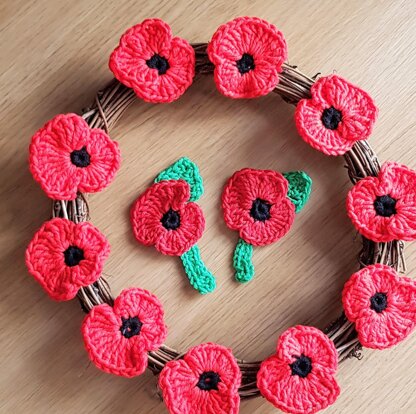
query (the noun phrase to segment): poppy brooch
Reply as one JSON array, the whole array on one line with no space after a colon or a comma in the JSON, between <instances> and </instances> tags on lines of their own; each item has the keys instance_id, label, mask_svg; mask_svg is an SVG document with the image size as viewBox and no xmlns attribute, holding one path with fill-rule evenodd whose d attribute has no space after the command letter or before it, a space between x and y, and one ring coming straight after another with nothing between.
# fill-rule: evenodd
<instances>
[{"instance_id":1,"label":"poppy brooch","mask_svg":"<svg viewBox=\"0 0 416 414\"><path fill-rule=\"evenodd\" d=\"M55 116L33 135L29 148L29 167L34 179L52 202L52 217L41 226L28 245L25 258L29 274L54 301L66 301L77 297L86 315L81 328L83 341L89 358L100 371L128 378L140 376L147 370L158 376L158 390L170 414L238 414L244 399L260 397L281 411L293 414L313 414L335 403L341 391L337 381L339 364L354 356L361 361L363 349L382 350L396 346L410 336L416 327L416 281L404 275L404 242L416 240L416 171L402 164L387 162L382 166L368 142L376 122L377 108L371 96L353 83L337 75L309 77L287 62L288 52L284 36L274 25L256 17L240 17L220 26L209 43L192 44L174 35L169 25L159 19L148 19L125 31L109 60L109 67L115 78L97 94L93 104L80 115L72 113ZM110 131L122 114L136 98L152 103L168 103L179 99L191 86L195 76L212 74L221 99L255 98L273 92L295 106L293 127L308 145L326 155L343 157L352 186L347 196L346 213L362 239L359 267L345 284L342 294L343 312L322 330L311 326L297 325L288 328L278 337L275 351L263 361L249 362L235 357L231 349L220 344L205 342L180 353L166 345L168 334L162 303L154 293L134 286L114 297L103 273L111 247L104 234L91 224L87 194L103 191L115 178L121 159L118 144L110 138ZM179 256L192 287L203 295L216 288L216 279L202 261L198 244L205 227L205 218L197 202L205 191L198 167L189 158L181 158L158 175L152 184L134 202L129 213L134 237L141 245L152 246L164 255ZM233 259L236 280L246 282L254 277L253 247L272 244L288 233L296 215L305 205L311 193L311 178L303 171L285 173L248 168L235 172L222 190L222 208L226 226L239 233Z\"/></svg>"}]
</instances>

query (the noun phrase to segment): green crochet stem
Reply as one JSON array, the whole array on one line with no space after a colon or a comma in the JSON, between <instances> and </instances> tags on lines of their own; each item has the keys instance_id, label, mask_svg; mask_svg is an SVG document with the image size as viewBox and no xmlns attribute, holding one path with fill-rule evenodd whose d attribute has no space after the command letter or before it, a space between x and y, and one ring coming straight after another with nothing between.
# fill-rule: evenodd
<instances>
[{"instance_id":1,"label":"green crochet stem","mask_svg":"<svg viewBox=\"0 0 416 414\"><path fill-rule=\"evenodd\" d=\"M254 276L255 272L254 267L252 261L253 250L253 246L242 239L239 239L234 252L233 259L233 264L235 271L235 277L238 282L243 283L249 282Z\"/></svg>"},{"instance_id":2,"label":"green crochet stem","mask_svg":"<svg viewBox=\"0 0 416 414\"><path fill-rule=\"evenodd\" d=\"M214 277L211 272L207 269L201 258L200 253L199 247L195 244L193 247L182 255L181 258L185 272L191 284L198 292L202 294L206 294L213 291L216 287L216 281Z\"/></svg>"}]
</instances>

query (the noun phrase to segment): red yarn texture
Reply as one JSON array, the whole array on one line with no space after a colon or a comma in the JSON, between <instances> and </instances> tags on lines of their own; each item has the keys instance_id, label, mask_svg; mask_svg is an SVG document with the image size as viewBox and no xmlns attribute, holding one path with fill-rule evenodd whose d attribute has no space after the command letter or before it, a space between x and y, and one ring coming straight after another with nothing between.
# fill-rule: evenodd
<instances>
[{"instance_id":1,"label":"red yarn texture","mask_svg":"<svg viewBox=\"0 0 416 414\"><path fill-rule=\"evenodd\" d=\"M97 367L106 372L125 377L133 377L142 374L148 365L148 352L157 350L163 343L167 335L167 329L164 322L164 312L162 306L157 297L145 290L137 288L122 290L120 295L116 298L113 307L106 304L95 306L85 318L82 327L82 332L85 346L91 359Z\"/></svg>"},{"instance_id":2,"label":"red yarn texture","mask_svg":"<svg viewBox=\"0 0 416 414\"><path fill-rule=\"evenodd\" d=\"M344 309L347 318L355 324L359 340L364 347L378 349L385 349L395 345L407 337L416 328L416 282L406 277L401 277L390 267L380 264L368 266L355 273L345 285L342 296Z\"/></svg>"},{"instance_id":3,"label":"red yarn texture","mask_svg":"<svg viewBox=\"0 0 416 414\"><path fill-rule=\"evenodd\" d=\"M110 139L108 135L101 129L90 129L85 120L76 114L62 114L56 116L45 124L32 138L29 150L29 163L31 172L34 178L50 198L62 200L71 200L76 198L77 192L94 193L102 190L113 180L120 165L120 154L118 144Z\"/></svg>"},{"instance_id":4,"label":"red yarn texture","mask_svg":"<svg viewBox=\"0 0 416 414\"><path fill-rule=\"evenodd\" d=\"M253 98L265 95L272 91L279 81L279 74L282 70L282 65L287 57L287 45L282 33L273 25L261 19L254 17L239 17L219 27L208 45L207 52L210 60L215 66L214 77L217 88L223 95L233 98Z\"/></svg>"},{"instance_id":5,"label":"red yarn texture","mask_svg":"<svg viewBox=\"0 0 416 414\"><path fill-rule=\"evenodd\" d=\"M195 52L188 42L178 37L173 37L170 25L159 19L147 19L129 29L122 35L119 45L110 56L109 66L115 77L126 86L133 89L137 96L145 101L155 103L171 102L179 98L192 83L195 72Z\"/></svg>"},{"instance_id":6,"label":"red yarn texture","mask_svg":"<svg viewBox=\"0 0 416 414\"><path fill-rule=\"evenodd\" d=\"M277 346L277 353L264 361L261 365L257 378L257 385L262 395L276 407L287 413L302 414L316 413L334 403L340 392L335 376L337 370L338 358L337 352L333 343L326 335L316 328L304 326L297 326L289 329L280 336Z\"/></svg>"},{"instance_id":7,"label":"red yarn texture","mask_svg":"<svg viewBox=\"0 0 416 414\"><path fill-rule=\"evenodd\" d=\"M389 162L383 165L378 177L367 177L356 183L349 193L347 199L347 208L348 214L354 225L363 236L376 242L385 242L396 240L412 241L416 239L416 172L401 164Z\"/></svg>"},{"instance_id":8,"label":"red yarn texture","mask_svg":"<svg viewBox=\"0 0 416 414\"><path fill-rule=\"evenodd\" d=\"M157 250L166 255L176 256L180 256L187 251L201 238L205 225L205 220L201 209L198 204L188 201L190 197L190 186L185 180L166 180L154 184L138 197L131 209L131 222L134 234L139 243L149 246L155 246ZM163 218L171 211L179 217L179 225L174 229L168 229L163 224Z\"/></svg>"},{"instance_id":9,"label":"red yarn texture","mask_svg":"<svg viewBox=\"0 0 416 414\"><path fill-rule=\"evenodd\" d=\"M222 197L222 204L225 222L230 229L239 231L241 238L248 243L257 246L268 245L283 237L289 230L294 220L295 214L295 206L287 197L288 183L281 173L270 170L256 170L247 168L234 173L225 186ZM262 208L269 210L262 221L252 213L256 203L260 203Z\"/></svg>"},{"instance_id":10,"label":"red yarn texture","mask_svg":"<svg viewBox=\"0 0 416 414\"><path fill-rule=\"evenodd\" d=\"M35 234L26 251L26 264L30 274L38 281L52 299L59 301L69 300L75 297L80 287L92 284L100 277L104 262L110 253L110 245L102 233L90 223L86 222L76 224L69 220L56 218L45 223Z\"/></svg>"},{"instance_id":11,"label":"red yarn texture","mask_svg":"<svg viewBox=\"0 0 416 414\"><path fill-rule=\"evenodd\" d=\"M238 389L241 383L241 372L231 350L213 343L205 343L197 346L189 350L182 360L171 361L166 364L159 377L159 387L161 388L166 406L171 414L237 414L239 410L240 400Z\"/></svg>"},{"instance_id":12,"label":"red yarn texture","mask_svg":"<svg viewBox=\"0 0 416 414\"><path fill-rule=\"evenodd\" d=\"M296 126L301 137L314 148L328 155L341 155L351 149L356 141L367 139L371 134L377 115L377 109L372 99L366 92L337 75L332 75L318 79L311 89L311 99L303 99L298 103L295 115Z\"/></svg>"}]
</instances>

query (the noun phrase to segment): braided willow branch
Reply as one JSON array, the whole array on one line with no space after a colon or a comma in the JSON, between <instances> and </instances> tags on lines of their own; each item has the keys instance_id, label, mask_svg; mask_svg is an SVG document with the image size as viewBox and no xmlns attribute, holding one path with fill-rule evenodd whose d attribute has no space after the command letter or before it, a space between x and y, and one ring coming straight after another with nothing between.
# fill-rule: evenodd
<instances>
[{"instance_id":1,"label":"braided willow branch","mask_svg":"<svg viewBox=\"0 0 416 414\"><path fill-rule=\"evenodd\" d=\"M83 110L83 117L92 128L101 128L108 132L124 112L135 99L134 92L121 84L116 80L112 80L104 89L98 92L91 107ZM382 263L390 266L400 271L404 270L403 243L399 241L384 243L376 243L363 238L359 261L361 267L371 264ZM353 184L366 176L376 176L381 168L376 155L366 141L358 141L351 150L344 155L349 178ZM316 77L309 77L303 74L294 66L284 64L279 83L273 91L279 95L287 102L296 105L301 99L310 98L310 89L314 82ZM334 341L341 362L352 356L362 358L360 353L361 347L354 327L342 313L325 331L329 338ZM84 311L89 312L93 306L104 303L112 305L114 300L109 287L103 276L90 286L81 288L78 293L78 298ZM87 200L83 194L78 194L77 199L72 201L54 201L53 206L52 216L68 218L76 223L89 220L89 210ZM241 398L250 398L259 395L259 391L256 385L256 378L261 362L247 362L243 360L238 360L242 375L242 384L239 390ZM160 373L166 363L182 357L181 353L164 345L159 350L149 353L149 369L155 374ZM208 59L206 52L206 44L201 43L193 45L196 55L196 74L211 74L215 68Z\"/></svg>"}]
</instances>

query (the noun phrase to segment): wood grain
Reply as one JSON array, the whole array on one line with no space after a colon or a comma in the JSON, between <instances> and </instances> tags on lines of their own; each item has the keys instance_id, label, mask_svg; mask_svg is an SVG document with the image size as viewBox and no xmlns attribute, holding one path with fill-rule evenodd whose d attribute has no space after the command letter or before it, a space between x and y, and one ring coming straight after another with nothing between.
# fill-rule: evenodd
<instances>
[{"instance_id":1,"label":"wood grain","mask_svg":"<svg viewBox=\"0 0 416 414\"><path fill-rule=\"evenodd\" d=\"M233 348L236 355L246 359L264 358L273 352L279 332L297 323L323 327L341 311L340 294L344 283L357 267L356 255L361 244L345 214L344 200L350 184L341 158L328 158L306 146L297 135L293 120L293 108L274 95L251 101L228 100L216 92L212 77L198 79L182 99L172 104L154 106L137 101L113 131L112 137L120 142L124 163L112 187L91 198L92 220L109 238L113 250L104 270L115 294L126 286L140 286L155 292L164 303L169 330L168 345L183 349L203 341L217 341ZM77 111L89 104L95 92L111 78L106 61L123 30L147 17L157 16L169 22L175 33L193 42L208 40L220 24L238 15L256 15L274 23L284 32L288 42L290 61L308 74L337 72L363 87L375 98L381 113L370 142L382 160L397 160L415 168L416 40L415 1L303 1L273 0L185 1L101 0L89 1L0 1L1 60L0 65L1 178L0 239L2 298L0 305L0 413L166 413L156 393L155 380L149 373L132 381L104 374L89 363L82 344L79 327L83 316L77 302L52 303L27 274L23 260L25 247L35 231L50 215L50 202L31 178L27 166L27 146L32 133L51 117L60 112ZM200 244L205 262L217 275L218 289L204 298L190 290L177 260L135 244L128 222L128 208L139 192L143 191L159 171L184 154L197 162L205 180L206 193L200 203L206 214L207 227ZM247 286L238 286L232 279L231 254L238 236L225 227L218 204L223 183L235 170L245 167L271 168L283 171L305 169L315 181L310 203L298 217L290 234L273 246L255 249L256 279ZM343 393L328 413L416 413L415 355L416 335L395 348L384 352L364 351L364 360L351 359L342 364L338 377ZM277 411L261 398L242 403L242 414L269 414ZM410 244L405 250L410 277L416 273L416 247Z\"/></svg>"}]
</instances>

